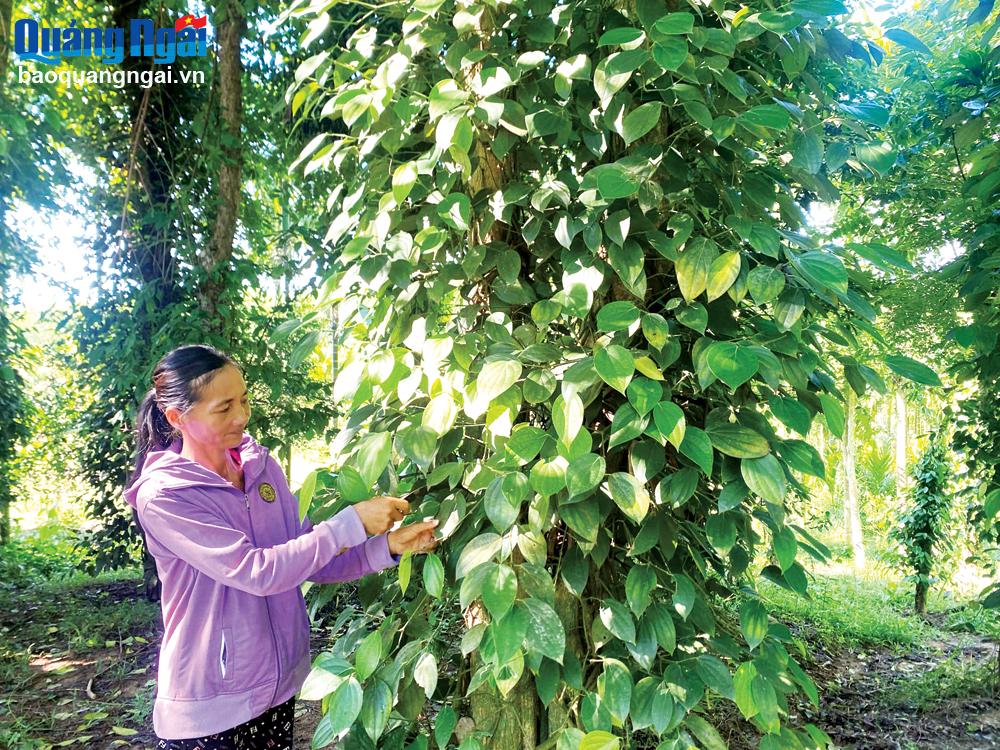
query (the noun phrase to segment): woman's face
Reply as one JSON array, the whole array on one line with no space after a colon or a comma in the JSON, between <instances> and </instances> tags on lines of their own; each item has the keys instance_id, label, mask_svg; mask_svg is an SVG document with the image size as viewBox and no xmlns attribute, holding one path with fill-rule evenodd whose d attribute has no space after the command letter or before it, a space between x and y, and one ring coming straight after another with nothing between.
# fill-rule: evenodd
<instances>
[{"instance_id":1,"label":"woman's face","mask_svg":"<svg viewBox=\"0 0 1000 750\"><path fill-rule=\"evenodd\" d=\"M167 408L166 413L168 421L180 430L185 442L192 442L206 447L226 449L236 447L240 444L250 413L246 384L240 371L232 365L224 365L202 389L199 399L183 416L174 408Z\"/></svg>"}]
</instances>

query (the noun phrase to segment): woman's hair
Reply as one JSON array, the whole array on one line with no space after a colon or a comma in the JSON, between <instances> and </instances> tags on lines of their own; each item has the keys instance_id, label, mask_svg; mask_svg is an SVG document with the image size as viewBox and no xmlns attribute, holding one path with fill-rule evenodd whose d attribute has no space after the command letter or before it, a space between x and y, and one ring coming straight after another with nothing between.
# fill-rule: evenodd
<instances>
[{"instance_id":1,"label":"woman's hair","mask_svg":"<svg viewBox=\"0 0 1000 750\"><path fill-rule=\"evenodd\" d=\"M199 400L202 390L222 367L228 365L239 366L230 356L208 345L186 345L174 349L163 357L156 365L152 374L153 387L146 394L139 408L136 419L136 461L134 471L128 483L130 487L139 477L148 452L165 449L178 433L168 422L165 413L166 408L173 407L184 413Z\"/></svg>"}]
</instances>

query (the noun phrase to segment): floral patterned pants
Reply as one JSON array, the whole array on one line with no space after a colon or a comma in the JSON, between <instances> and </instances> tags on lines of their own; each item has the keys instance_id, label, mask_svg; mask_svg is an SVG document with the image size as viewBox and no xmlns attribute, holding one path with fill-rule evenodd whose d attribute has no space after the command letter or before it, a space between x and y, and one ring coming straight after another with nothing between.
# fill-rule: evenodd
<instances>
[{"instance_id":1,"label":"floral patterned pants","mask_svg":"<svg viewBox=\"0 0 1000 750\"><path fill-rule=\"evenodd\" d=\"M200 738L170 740L158 738L156 750L293 750L294 696L286 702L270 709L261 715L231 729Z\"/></svg>"}]
</instances>

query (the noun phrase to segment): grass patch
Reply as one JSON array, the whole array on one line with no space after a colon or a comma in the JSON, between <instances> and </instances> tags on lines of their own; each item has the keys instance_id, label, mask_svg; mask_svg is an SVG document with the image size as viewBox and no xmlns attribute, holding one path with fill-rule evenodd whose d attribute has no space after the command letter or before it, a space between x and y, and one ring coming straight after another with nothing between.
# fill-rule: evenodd
<instances>
[{"instance_id":1,"label":"grass patch","mask_svg":"<svg viewBox=\"0 0 1000 750\"><path fill-rule=\"evenodd\" d=\"M57 581L46 582L43 586L49 586L57 590L71 591L83 587L96 586L106 584L126 582L134 582L138 585L142 578L142 568L138 565L133 565L128 567L102 572L95 576L79 570L75 570L64 578Z\"/></svg>"},{"instance_id":2,"label":"grass patch","mask_svg":"<svg viewBox=\"0 0 1000 750\"><path fill-rule=\"evenodd\" d=\"M941 628L950 632L979 634L995 640L1000 640L1000 616L996 610L984 608L976 602L963 606L955 607L946 611Z\"/></svg>"},{"instance_id":3,"label":"grass patch","mask_svg":"<svg viewBox=\"0 0 1000 750\"><path fill-rule=\"evenodd\" d=\"M853 648L870 645L906 647L932 634L934 630L920 619L903 613L899 599L886 591L884 583L867 581L848 575L818 576L810 582L809 590L811 598L807 599L768 582L763 582L760 587L760 594L773 615L784 622L801 626L810 640L814 640L829 648Z\"/></svg>"},{"instance_id":4,"label":"grass patch","mask_svg":"<svg viewBox=\"0 0 1000 750\"><path fill-rule=\"evenodd\" d=\"M33 587L26 590L0 590L0 609L5 615L0 621L5 650L32 645L53 650L66 650L82 655L94 649L132 643L133 632L153 630L160 615L160 604L147 602L144 598L130 598L116 602L111 593L91 586L133 580L117 573L96 578L75 578L64 583L54 582Z\"/></svg>"},{"instance_id":5,"label":"grass patch","mask_svg":"<svg viewBox=\"0 0 1000 750\"><path fill-rule=\"evenodd\" d=\"M997 687L996 663L979 664L961 660L957 655L921 675L894 683L885 692L885 702L895 705L911 707L920 712L928 711L950 700L967 700L995 697Z\"/></svg>"},{"instance_id":6,"label":"grass patch","mask_svg":"<svg viewBox=\"0 0 1000 750\"><path fill-rule=\"evenodd\" d=\"M62 529L45 527L37 530L11 538L0 550L0 590L15 587L21 587L53 580L62 580L75 574L83 561L83 555L74 548L72 535Z\"/></svg>"}]
</instances>

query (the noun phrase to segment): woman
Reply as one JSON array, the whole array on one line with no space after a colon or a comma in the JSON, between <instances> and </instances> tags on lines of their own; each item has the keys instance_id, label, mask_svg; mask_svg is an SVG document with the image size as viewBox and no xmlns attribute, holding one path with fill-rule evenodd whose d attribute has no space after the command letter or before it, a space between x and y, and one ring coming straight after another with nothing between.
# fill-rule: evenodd
<instances>
[{"instance_id":1,"label":"woman","mask_svg":"<svg viewBox=\"0 0 1000 750\"><path fill-rule=\"evenodd\" d=\"M250 415L246 385L239 367L230 357L208 346L196 345L177 348L160 360L153 372L153 388L146 394L137 416L137 462L125 498L136 510L160 579L164 629L152 719L160 750L218 749L223 750L291 750L294 698L310 669L309 620L299 585L306 580L322 583L352 580L397 564L403 551L426 552L436 547L432 520L388 530L406 515L409 504L401 498L381 496L360 502L315 525L299 517L298 504L277 461L244 431Z\"/></svg>"}]
</instances>

